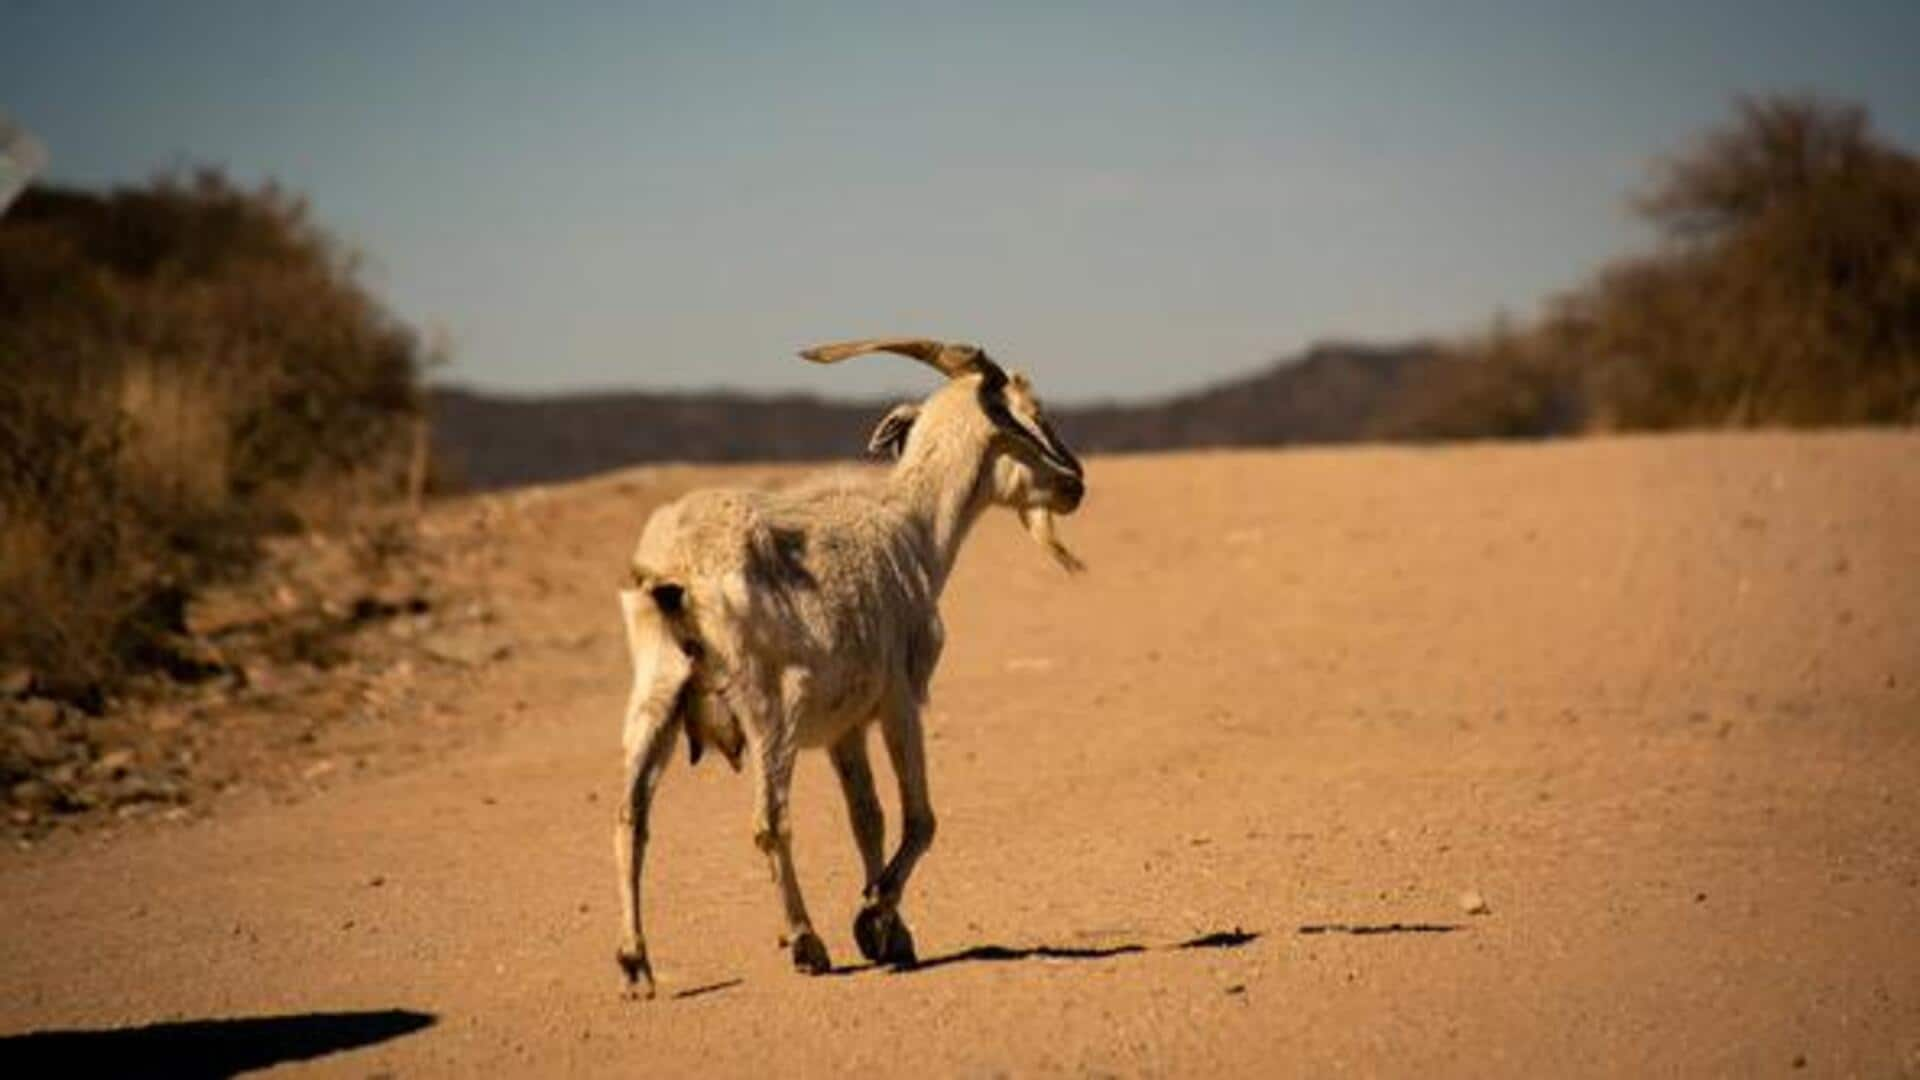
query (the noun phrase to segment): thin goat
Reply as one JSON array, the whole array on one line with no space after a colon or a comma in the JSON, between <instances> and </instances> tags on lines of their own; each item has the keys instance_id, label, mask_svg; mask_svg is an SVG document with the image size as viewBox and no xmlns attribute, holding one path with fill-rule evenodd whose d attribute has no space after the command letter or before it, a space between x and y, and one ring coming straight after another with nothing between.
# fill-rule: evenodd
<instances>
[{"instance_id":1,"label":"thin goat","mask_svg":"<svg viewBox=\"0 0 1920 1080\"><path fill-rule=\"evenodd\" d=\"M916 962L914 941L898 910L910 875L934 837L935 817L928 790L921 713L944 640L937 603L968 530L989 504L1015 509L1030 535L1070 571L1081 566L1055 536L1053 518L1077 510L1085 491L1083 467L1049 424L1024 375L1007 372L975 346L894 337L818 346L800 355L823 364L874 351L906 355L941 371L949 381L920 404L898 406L876 426L869 449L898 457L884 479L831 474L782 493L718 489L692 492L650 516L631 563L631 586L620 593L635 674L623 730L625 785L615 834L623 921L617 960L631 992L653 993L654 981L642 927L641 887L650 804L678 736L684 731L694 763L710 745L754 777L754 843L767 855L781 898L792 962L803 973L829 971L830 956L810 920L794 871L788 797L798 749L826 747L842 787L867 883L853 933L861 953L872 962L906 967ZM883 861L883 819L867 754L867 728L877 722L898 780L903 823L897 850Z\"/></svg>"}]
</instances>

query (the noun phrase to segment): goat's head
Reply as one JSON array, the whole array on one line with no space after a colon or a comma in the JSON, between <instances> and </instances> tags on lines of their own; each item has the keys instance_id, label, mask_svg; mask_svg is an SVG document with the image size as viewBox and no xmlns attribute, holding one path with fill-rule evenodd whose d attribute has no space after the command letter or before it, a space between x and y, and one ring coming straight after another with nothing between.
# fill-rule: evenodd
<instances>
[{"instance_id":1,"label":"goat's head","mask_svg":"<svg viewBox=\"0 0 1920 1080\"><path fill-rule=\"evenodd\" d=\"M886 351L915 358L948 376L949 382L921 403L898 406L879 422L868 445L871 453L898 457L909 454L920 439L963 439L980 443L987 452L980 478L991 502L1016 510L1030 535L1070 571L1084 567L1054 536L1052 516L1074 513L1085 494L1084 467L1050 425L1038 398L1024 374L1004 370L977 346L900 338L862 340L814 347L801 352L804 358L826 364L867 352Z\"/></svg>"}]
</instances>

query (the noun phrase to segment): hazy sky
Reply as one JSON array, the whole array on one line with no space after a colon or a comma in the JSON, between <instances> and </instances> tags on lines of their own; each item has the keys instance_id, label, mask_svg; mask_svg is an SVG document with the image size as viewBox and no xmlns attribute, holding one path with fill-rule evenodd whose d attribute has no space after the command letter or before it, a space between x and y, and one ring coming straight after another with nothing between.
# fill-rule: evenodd
<instances>
[{"instance_id":1,"label":"hazy sky","mask_svg":"<svg viewBox=\"0 0 1920 1080\"><path fill-rule=\"evenodd\" d=\"M927 377L888 357L821 371L792 358L793 348L822 339L905 332L979 340L1061 400L1145 396L1244 371L1321 337L1384 339L1475 328L1501 306L1521 315L1605 258L1647 242L1622 205L1652 156L1725 117L1735 92L1808 89L1868 103L1883 134L1920 147L1920 3L1101 4L1066 6L970 2L855 4L218 3L0 0L0 105L46 142L56 180L93 184L138 180L165 166L214 162L247 182L271 176L308 195L319 219L369 258L367 281L407 321L450 330L458 356L442 379L513 389L734 386L861 395L927 386Z\"/></svg>"}]
</instances>

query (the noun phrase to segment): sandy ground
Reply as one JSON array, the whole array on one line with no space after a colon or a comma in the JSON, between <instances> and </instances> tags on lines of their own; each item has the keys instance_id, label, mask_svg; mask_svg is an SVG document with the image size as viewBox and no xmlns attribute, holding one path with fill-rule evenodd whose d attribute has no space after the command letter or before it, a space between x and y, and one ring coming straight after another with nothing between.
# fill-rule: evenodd
<instances>
[{"instance_id":1,"label":"sandy ground","mask_svg":"<svg viewBox=\"0 0 1920 1080\"><path fill-rule=\"evenodd\" d=\"M915 1073L923 1075L1086 1074L1920 1075L1920 437L1909 434L1762 435L1590 441L1550 446L1197 454L1094 461L1088 504L1064 529L1093 571L1069 580L1003 516L982 523L946 596L950 648L935 684L930 755L941 829L906 906L926 966L906 973L851 968L858 865L825 758L802 761L796 852L813 912L843 972L811 979L789 973L773 887L749 839L748 784L711 757L693 772L676 760L661 796L649 874L649 932L662 995L650 1004L623 1000L616 970L611 826L624 666L612 587L647 509L692 484L771 470L652 469L439 508L434 536L468 551L515 647L421 713L465 733L398 769L326 773L298 800L238 802L189 825L147 824L0 856L0 1072L60 1054L70 1068L137 1053L141 1072L217 1073L266 1065L340 1075Z\"/></svg>"}]
</instances>

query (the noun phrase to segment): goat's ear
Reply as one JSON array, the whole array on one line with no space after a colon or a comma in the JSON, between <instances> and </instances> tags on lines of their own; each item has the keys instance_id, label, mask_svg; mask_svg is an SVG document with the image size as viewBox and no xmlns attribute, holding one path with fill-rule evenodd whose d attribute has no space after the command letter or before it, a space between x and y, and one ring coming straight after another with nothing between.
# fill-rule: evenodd
<instances>
[{"instance_id":1,"label":"goat's ear","mask_svg":"<svg viewBox=\"0 0 1920 1080\"><path fill-rule=\"evenodd\" d=\"M879 422L869 439L867 450L871 456L897 459L903 451L910 431L919 414L920 408L917 404L903 404L894 408Z\"/></svg>"}]
</instances>

